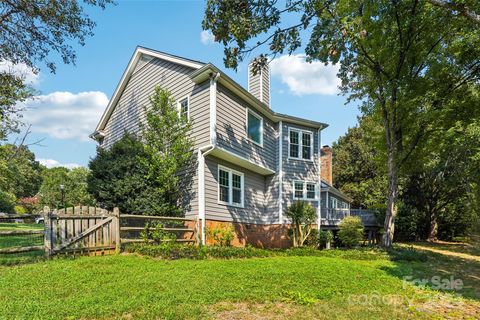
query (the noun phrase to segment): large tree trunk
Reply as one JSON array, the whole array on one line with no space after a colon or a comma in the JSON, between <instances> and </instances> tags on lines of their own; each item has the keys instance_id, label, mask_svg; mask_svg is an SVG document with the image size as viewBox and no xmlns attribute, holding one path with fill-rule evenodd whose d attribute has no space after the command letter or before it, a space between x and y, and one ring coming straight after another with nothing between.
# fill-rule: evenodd
<instances>
[{"instance_id":1,"label":"large tree trunk","mask_svg":"<svg viewBox=\"0 0 480 320\"><path fill-rule=\"evenodd\" d=\"M396 202L397 198L398 184L398 174L395 162L394 152L389 147L390 151L388 153L388 198L386 214L384 224L384 232L382 242L382 247L388 248L392 246L394 233L394 228L395 218L397 214Z\"/></svg>"},{"instance_id":2,"label":"large tree trunk","mask_svg":"<svg viewBox=\"0 0 480 320\"><path fill-rule=\"evenodd\" d=\"M435 211L437 210L433 209L430 212L430 225L429 232L428 236L427 241L433 241L437 240L438 230L437 212Z\"/></svg>"}]
</instances>

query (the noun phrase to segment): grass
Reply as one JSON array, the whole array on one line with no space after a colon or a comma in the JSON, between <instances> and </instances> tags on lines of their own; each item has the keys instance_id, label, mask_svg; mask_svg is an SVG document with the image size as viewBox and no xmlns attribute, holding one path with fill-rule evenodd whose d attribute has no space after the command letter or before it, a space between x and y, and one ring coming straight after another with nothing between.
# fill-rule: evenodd
<instances>
[{"instance_id":1,"label":"grass","mask_svg":"<svg viewBox=\"0 0 480 320\"><path fill-rule=\"evenodd\" d=\"M44 236L41 234L34 234L32 235L0 235L0 249L7 248L16 247L39 246L44 245ZM42 251L32 251L34 252L29 252L17 254L0 254L0 265L9 265L37 261L43 256L44 252ZM0 231L33 230L41 230L44 228L43 224L27 223L0 223Z\"/></svg>"},{"instance_id":2,"label":"grass","mask_svg":"<svg viewBox=\"0 0 480 320\"><path fill-rule=\"evenodd\" d=\"M11 319L183 319L223 318L236 319L280 319L288 317L294 319L376 319L435 318L438 313L457 318L476 319L479 315L479 296L468 290L459 291L466 298L457 298L450 294L404 284L401 279L406 275L423 277L435 275L438 270L451 265L453 257L444 257L427 251L428 261L392 261L384 252L370 251L367 258L360 259L359 250L332 250L313 256L283 256L247 259L163 260L130 254L99 257L63 258L12 267L0 267L0 318ZM479 283L463 277L465 285L478 287ZM459 277L461 267L446 270ZM477 263L477 269L467 269L472 276L479 276Z\"/></svg>"}]
</instances>

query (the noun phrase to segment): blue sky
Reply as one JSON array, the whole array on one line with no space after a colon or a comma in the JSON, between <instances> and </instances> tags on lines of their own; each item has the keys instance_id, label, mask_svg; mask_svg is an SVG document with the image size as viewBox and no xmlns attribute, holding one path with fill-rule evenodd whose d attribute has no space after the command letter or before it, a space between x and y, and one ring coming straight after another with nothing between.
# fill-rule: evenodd
<instances>
[{"instance_id":1,"label":"blue sky","mask_svg":"<svg viewBox=\"0 0 480 320\"><path fill-rule=\"evenodd\" d=\"M238 82L246 87L246 63L242 64L237 72L225 69L223 65L223 47L211 41L210 36L204 33L202 42L201 31L201 22L205 3L198 1L121 1L115 6L110 6L104 11L94 8L87 9L91 18L97 22L93 37L88 39L84 47L75 46L77 57L76 65L64 65L57 58L57 74L51 74L44 68L34 80L35 87L39 92L40 97L26 104L28 110L24 117L26 122L32 123L32 133L29 141L43 138L42 146L32 146L37 158L50 165L87 165L90 158L95 155L96 143L87 137L98 121L104 106L112 94L136 46L139 45L205 62L211 62L223 70ZM338 81L334 75L334 68L324 66L319 64L311 65L306 64L299 55L292 57L282 57L272 64L271 91L272 108L276 111L327 123L331 125L322 133L322 144L331 144L350 127L356 124L356 119L359 112L354 105L344 105L346 97L335 95L335 86Z\"/></svg>"}]
</instances>

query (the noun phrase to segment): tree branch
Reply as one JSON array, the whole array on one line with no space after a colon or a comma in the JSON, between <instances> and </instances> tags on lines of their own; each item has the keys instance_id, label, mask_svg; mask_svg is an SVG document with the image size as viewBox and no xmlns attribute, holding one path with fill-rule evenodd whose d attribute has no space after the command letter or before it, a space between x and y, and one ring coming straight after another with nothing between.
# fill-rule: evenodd
<instances>
[{"instance_id":1,"label":"tree branch","mask_svg":"<svg viewBox=\"0 0 480 320\"><path fill-rule=\"evenodd\" d=\"M478 24L480 24L480 15L476 13L468 8L463 4L457 3L453 1L435 0L427 0L429 3L435 6L454 11L458 11L461 15L469 19L469 20Z\"/></svg>"}]
</instances>

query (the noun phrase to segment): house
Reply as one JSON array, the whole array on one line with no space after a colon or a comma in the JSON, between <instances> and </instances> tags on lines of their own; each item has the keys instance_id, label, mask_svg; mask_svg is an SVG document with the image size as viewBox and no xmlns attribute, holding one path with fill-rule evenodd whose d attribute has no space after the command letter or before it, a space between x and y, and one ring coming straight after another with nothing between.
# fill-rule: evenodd
<instances>
[{"instance_id":1,"label":"house","mask_svg":"<svg viewBox=\"0 0 480 320\"><path fill-rule=\"evenodd\" d=\"M328 180L321 182L321 132L328 125L311 119L304 119L275 112L270 105L270 77L268 66L256 74L248 72L248 89L243 88L214 65L184 58L142 47L137 47L92 137L104 148L108 148L126 132L138 132L144 106L157 85L170 91L181 109L192 122L192 135L195 139L195 149L197 166L194 178L194 187L189 210L185 213L186 217L197 218L201 221L201 241L205 243L205 228L210 228L220 223L232 224L236 232L235 245L251 244L266 247L289 247L288 225L284 215L286 208L295 200L308 201L317 211L319 224L321 203L337 196Z\"/></svg>"}]
</instances>

